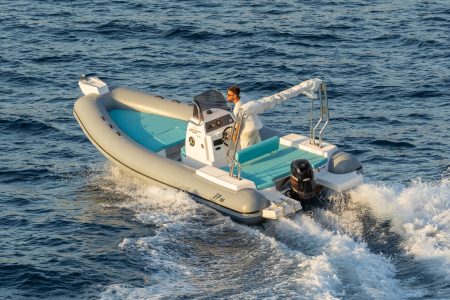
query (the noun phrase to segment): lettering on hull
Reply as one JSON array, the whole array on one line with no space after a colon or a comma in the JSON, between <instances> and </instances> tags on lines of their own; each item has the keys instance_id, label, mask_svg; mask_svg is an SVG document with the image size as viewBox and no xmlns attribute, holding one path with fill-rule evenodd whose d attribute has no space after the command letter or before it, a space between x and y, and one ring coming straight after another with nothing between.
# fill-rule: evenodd
<instances>
[{"instance_id":1,"label":"lettering on hull","mask_svg":"<svg viewBox=\"0 0 450 300\"><path fill-rule=\"evenodd\" d=\"M217 193L213 196L212 201L215 202L221 202L221 203L225 201L225 199L222 194L218 193Z\"/></svg>"}]
</instances>

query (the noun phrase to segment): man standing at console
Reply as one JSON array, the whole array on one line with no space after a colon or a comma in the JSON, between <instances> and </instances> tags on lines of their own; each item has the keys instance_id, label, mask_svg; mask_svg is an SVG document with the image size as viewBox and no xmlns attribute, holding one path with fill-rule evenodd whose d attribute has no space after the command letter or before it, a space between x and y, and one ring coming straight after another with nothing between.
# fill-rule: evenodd
<instances>
[{"instance_id":1,"label":"man standing at console","mask_svg":"<svg viewBox=\"0 0 450 300\"><path fill-rule=\"evenodd\" d=\"M283 101L301 94L307 95L310 99L317 99L316 92L319 88L322 81L319 79L310 79L281 92L275 94L271 96L261 98L261 99L249 101L241 100L240 93L240 88L237 86L231 86L227 91L227 101L235 104L233 112L236 117L240 110L242 110L243 116L242 126L239 143L240 149L243 149L261 141L259 131L263 126L261 121L258 115L268 109Z\"/></svg>"},{"instance_id":2,"label":"man standing at console","mask_svg":"<svg viewBox=\"0 0 450 300\"><path fill-rule=\"evenodd\" d=\"M247 147L257 143L261 141L259 131L263 126L261 120L257 114L252 114L254 115L249 115L243 119L242 125L242 129L240 133L240 138L239 142L241 150ZM236 117L242 105L248 102L240 97L240 87L235 85L228 88L227 93L227 101L234 103L233 113Z\"/></svg>"}]
</instances>

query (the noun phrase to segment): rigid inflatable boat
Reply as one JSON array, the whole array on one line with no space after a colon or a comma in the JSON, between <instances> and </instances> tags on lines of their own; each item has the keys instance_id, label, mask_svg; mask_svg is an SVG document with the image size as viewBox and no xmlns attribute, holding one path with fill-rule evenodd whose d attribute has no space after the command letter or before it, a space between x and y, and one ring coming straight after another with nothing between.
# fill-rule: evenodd
<instances>
[{"instance_id":1,"label":"rigid inflatable boat","mask_svg":"<svg viewBox=\"0 0 450 300\"><path fill-rule=\"evenodd\" d=\"M311 102L311 125L309 136L292 133L287 134L265 127L260 130L262 142L239 151L237 140L233 136L238 137L242 114L236 116L227 110L226 101L220 92L211 90L194 97L192 105L123 87L111 88L96 76L82 76L78 83L84 95L77 100L74 106L74 115L89 140L113 163L128 172L155 185L176 188L191 194L196 201L203 203L238 221L248 224L255 224L267 219L277 219L294 214L302 209L302 202L312 200L315 194L322 190L342 192L363 182L362 166L355 157L322 140L323 132L329 121L328 106L325 83L321 82L318 99ZM320 107L320 113L314 116L314 108Z\"/></svg>"}]
</instances>

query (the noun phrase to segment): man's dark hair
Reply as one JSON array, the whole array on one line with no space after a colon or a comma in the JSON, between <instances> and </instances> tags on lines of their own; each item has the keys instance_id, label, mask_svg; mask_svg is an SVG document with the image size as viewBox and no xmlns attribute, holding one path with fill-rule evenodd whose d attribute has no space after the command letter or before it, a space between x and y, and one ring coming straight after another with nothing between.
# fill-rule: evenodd
<instances>
[{"instance_id":1,"label":"man's dark hair","mask_svg":"<svg viewBox=\"0 0 450 300\"><path fill-rule=\"evenodd\" d=\"M234 85L230 87L229 86L228 90L233 92L237 97L240 97L240 87L236 85Z\"/></svg>"}]
</instances>

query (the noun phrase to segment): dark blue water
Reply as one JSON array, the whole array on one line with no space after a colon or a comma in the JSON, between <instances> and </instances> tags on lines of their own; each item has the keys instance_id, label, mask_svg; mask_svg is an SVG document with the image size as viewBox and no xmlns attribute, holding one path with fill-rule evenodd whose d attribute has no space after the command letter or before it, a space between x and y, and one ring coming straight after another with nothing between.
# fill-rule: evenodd
<instances>
[{"instance_id":1,"label":"dark blue water","mask_svg":"<svg viewBox=\"0 0 450 300\"><path fill-rule=\"evenodd\" d=\"M151 1L99 1L19 0L14 2L0 1L0 152L0 295L1 299L44 298L162 299L187 298L403 299L450 299L450 190L449 186L450 112L450 6L448 1L276 1L181 1L172 3ZM319 77L327 82L332 120L324 139L356 155L363 162L368 182L352 192L348 201L334 197L331 208L315 210L313 215L300 215L291 220L271 222L255 227L242 226L195 202L185 193L151 187L128 177L110 165L87 140L71 114L74 102L81 94L77 86L78 75L94 71L110 85L131 87L187 102L210 87L225 90L230 84L239 84L247 95L255 98L268 95L310 78ZM262 115L265 124L288 131L307 132L309 99L298 97Z\"/></svg>"}]
</instances>

